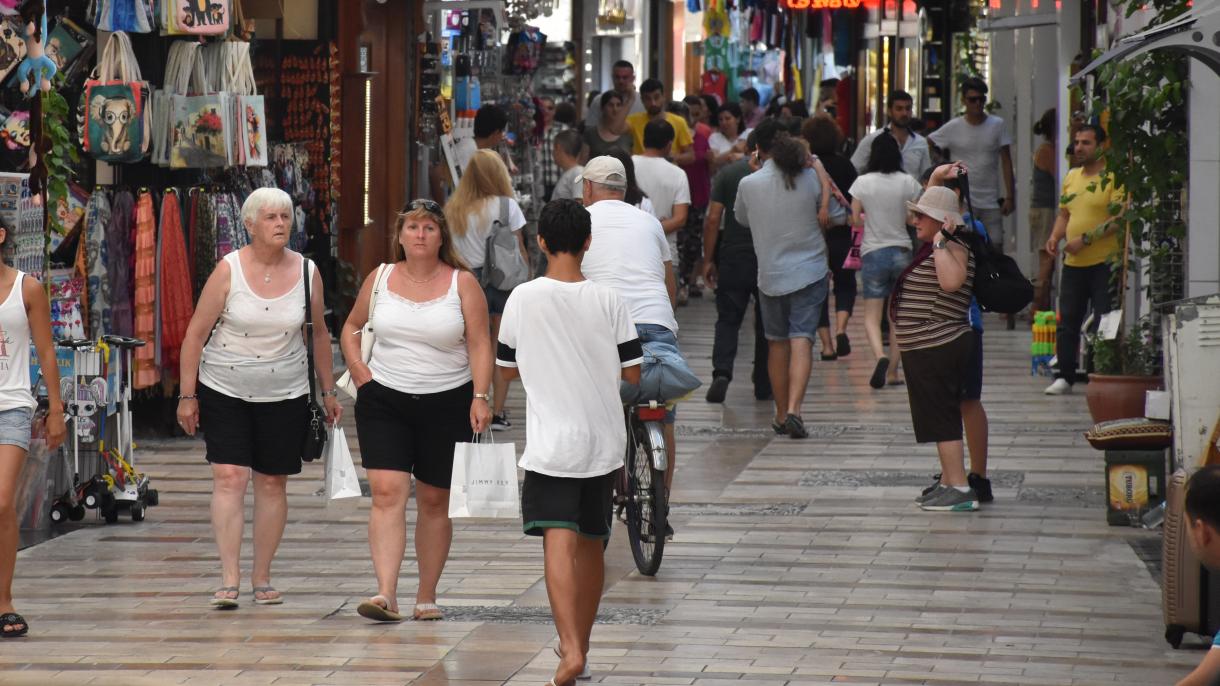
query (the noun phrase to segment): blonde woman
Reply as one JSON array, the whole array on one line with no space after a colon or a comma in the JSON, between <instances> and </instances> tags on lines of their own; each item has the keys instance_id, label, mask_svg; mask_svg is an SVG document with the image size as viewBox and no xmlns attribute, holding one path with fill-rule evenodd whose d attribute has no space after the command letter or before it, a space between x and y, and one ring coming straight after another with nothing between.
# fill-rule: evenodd
<instances>
[{"instance_id":1,"label":"blonde woman","mask_svg":"<svg viewBox=\"0 0 1220 686\"><path fill-rule=\"evenodd\" d=\"M414 474L418 514L414 539L420 579L412 617L417 620L438 620L443 616L436 603L437 587L453 539L448 506L455 443L470 441L473 433L482 433L492 421L487 392L491 382L493 358L486 300L477 279L463 266L440 206L429 199L410 201L398 219L396 260L379 286L374 284L378 271L368 277L342 330L341 346L359 390L355 410L362 463L368 474L373 501L369 522L369 539L379 592L357 607L359 615L379 621L400 621L406 617L398 609L397 587L406 541L404 514ZM361 361L358 333L365 327L374 291L377 299L375 319L376 337L368 364Z\"/></svg>"},{"instance_id":2,"label":"blonde woman","mask_svg":"<svg viewBox=\"0 0 1220 686\"><path fill-rule=\"evenodd\" d=\"M497 153L487 150L481 150L475 153L454 194L443 209L458 257L471 269L480 284L486 259L486 243L495 223L502 222L517 235L520 249L524 259L529 262L522 230L526 223L523 212L515 199L509 172ZM494 373L494 398L491 428L495 430L506 430L512 426L503 407L507 397L508 386L497 369ZM492 341L498 336L500 321L509 292L489 287L484 287L490 318Z\"/></svg>"}]
</instances>

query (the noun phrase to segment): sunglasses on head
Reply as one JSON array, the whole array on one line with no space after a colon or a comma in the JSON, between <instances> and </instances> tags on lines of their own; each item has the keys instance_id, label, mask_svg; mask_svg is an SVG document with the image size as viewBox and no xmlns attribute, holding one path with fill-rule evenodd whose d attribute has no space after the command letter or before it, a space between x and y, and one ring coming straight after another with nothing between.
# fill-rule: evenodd
<instances>
[{"instance_id":1,"label":"sunglasses on head","mask_svg":"<svg viewBox=\"0 0 1220 686\"><path fill-rule=\"evenodd\" d=\"M442 207L435 201L427 199L417 199L410 202L406 207L406 212L410 212L421 209L436 215L443 215Z\"/></svg>"}]
</instances>

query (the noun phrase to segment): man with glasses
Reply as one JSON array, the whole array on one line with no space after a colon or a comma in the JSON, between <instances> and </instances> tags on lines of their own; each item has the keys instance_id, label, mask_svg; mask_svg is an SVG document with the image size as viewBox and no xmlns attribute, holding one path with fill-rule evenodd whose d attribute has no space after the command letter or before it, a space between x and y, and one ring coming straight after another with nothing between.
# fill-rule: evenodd
<instances>
[{"instance_id":1,"label":"man with glasses","mask_svg":"<svg viewBox=\"0 0 1220 686\"><path fill-rule=\"evenodd\" d=\"M887 115L890 123L883 128L866 135L859 143L850 161L859 173L864 174L867 168L873 142L877 136L884 132L889 132L899 144L902 153L904 170L908 174L917 179L933 167L926 139L910 129L913 116L913 97L905 91L895 90L887 97Z\"/></svg>"},{"instance_id":2,"label":"man with glasses","mask_svg":"<svg viewBox=\"0 0 1220 686\"><path fill-rule=\"evenodd\" d=\"M1002 218L1012 213L1015 206L1015 180L1010 150L1011 136L1003 119L985 112L988 84L976 77L969 77L960 86L966 113L949 121L928 136L928 140L940 153L944 162L962 162L969 171L969 188L976 218L983 223L994 245L1004 252L1010 252L1015 246L1015 236L1006 236ZM1003 186L999 185L1002 173Z\"/></svg>"}]
</instances>

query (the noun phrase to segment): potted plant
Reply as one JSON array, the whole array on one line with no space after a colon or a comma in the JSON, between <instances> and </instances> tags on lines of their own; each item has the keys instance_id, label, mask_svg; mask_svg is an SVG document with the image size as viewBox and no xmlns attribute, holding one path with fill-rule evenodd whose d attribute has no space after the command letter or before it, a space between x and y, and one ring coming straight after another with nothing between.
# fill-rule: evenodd
<instances>
[{"instance_id":1,"label":"potted plant","mask_svg":"<svg viewBox=\"0 0 1220 686\"><path fill-rule=\"evenodd\" d=\"M1095 372L1090 374L1085 398L1094 423L1119 419L1144 417L1146 391L1162 389L1163 378L1154 372L1157 368L1156 351L1148 321L1144 320L1112 340L1107 340L1096 334L1091 337L1093 361Z\"/></svg>"}]
</instances>

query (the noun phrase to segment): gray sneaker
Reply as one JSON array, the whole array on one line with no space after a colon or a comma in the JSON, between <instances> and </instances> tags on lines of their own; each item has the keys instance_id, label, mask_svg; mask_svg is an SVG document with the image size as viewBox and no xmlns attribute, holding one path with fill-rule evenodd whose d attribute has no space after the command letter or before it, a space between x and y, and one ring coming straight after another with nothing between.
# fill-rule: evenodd
<instances>
[{"instance_id":1,"label":"gray sneaker","mask_svg":"<svg viewBox=\"0 0 1220 686\"><path fill-rule=\"evenodd\" d=\"M942 484L927 497L924 501L919 504L920 508L926 511L961 512L979 510L978 497L973 489L966 492L960 491L953 487L947 486Z\"/></svg>"}]
</instances>

